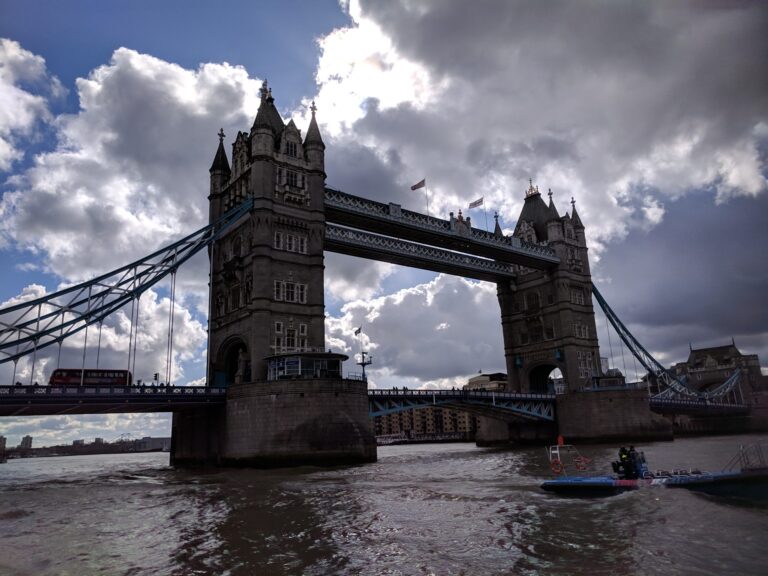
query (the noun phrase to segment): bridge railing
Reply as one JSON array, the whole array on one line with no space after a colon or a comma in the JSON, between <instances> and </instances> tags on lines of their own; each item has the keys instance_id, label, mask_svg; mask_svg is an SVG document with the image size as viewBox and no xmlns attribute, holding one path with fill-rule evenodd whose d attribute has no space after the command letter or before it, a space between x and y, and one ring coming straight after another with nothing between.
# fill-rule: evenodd
<instances>
[{"instance_id":1,"label":"bridge railing","mask_svg":"<svg viewBox=\"0 0 768 576\"><path fill-rule=\"evenodd\" d=\"M416 397L420 398L436 396L437 397L476 398L495 398L501 400L535 400L554 401L557 397L553 394L536 394L512 392L483 391L471 390L427 390L421 389L413 390L391 389L368 389L369 396L385 396Z\"/></svg>"},{"instance_id":2,"label":"bridge railing","mask_svg":"<svg viewBox=\"0 0 768 576\"><path fill-rule=\"evenodd\" d=\"M177 396L204 395L226 395L226 388L214 387L184 386L81 386L0 386L0 397L19 396L99 396L152 395Z\"/></svg>"}]
</instances>

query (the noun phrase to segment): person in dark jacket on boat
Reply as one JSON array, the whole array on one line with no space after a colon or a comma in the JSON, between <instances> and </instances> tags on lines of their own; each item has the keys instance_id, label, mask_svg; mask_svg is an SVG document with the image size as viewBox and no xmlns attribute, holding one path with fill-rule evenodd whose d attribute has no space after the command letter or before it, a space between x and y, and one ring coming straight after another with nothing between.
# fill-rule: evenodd
<instances>
[{"instance_id":1,"label":"person in dark jacket on boat","mask_svg":"<svg viewBox=\"0 0 768 576\"><path fill-rule=\"evenodd\" d=\"M618 462L614 463L613 469L618 474L620 479L637 479L637 469L631 457L631 451L624 446L622 446L619 451L619 458Z\"/></svg>"}]
</instances>

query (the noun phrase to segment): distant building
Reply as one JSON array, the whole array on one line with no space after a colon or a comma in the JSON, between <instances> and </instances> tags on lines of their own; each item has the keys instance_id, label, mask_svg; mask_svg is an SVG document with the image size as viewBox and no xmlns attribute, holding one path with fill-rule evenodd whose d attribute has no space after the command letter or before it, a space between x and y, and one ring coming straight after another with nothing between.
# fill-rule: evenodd
<instances>
[{"instance_id":1,"label":"distant building","mask_svg":"<svg viewBox=\"0 0 768 576\"><path fill-rule=\"evenodd\" d=\"M462 388L466 390L504 391L507 383L507 374L503 373L490 373L488 374L479 374L469 379L467 384Z\"/></svg>"},{"instance_id":2,"label":"distant building","mask_svg":"<svg viewBox=\"0 0 768 576\"><path fill-rule=\"evenodd\" d=\"M699 391L706 391L711 390L722 384L738 370L742 371L741 381L743 393L767 391L766 377L761 374L759 357L755 354L746 355L741 353L733 342L729 345L697 349L690 348L689 356L687 361L676 364L672 367L672 372L678 379L687 378L687 385Z\"/></svg>"},{"instance_id":3,"label":"distant building","mask_svg":"<svg viewBox=\"0 0 768 576\"><path fill-rule=\"evenodd\" d=\"M32 448L32 445L33 439L31 436L27 435L22 438L21 444L19 446L20 449L24 450L28 450Z\"/></svg>"},{"instance_id":4,"label":"distant building","mask_svg":"<svg viewBox=\"0 0 768 576\"><path fill-rule=\"evenodd\" d=\"M1 455L5 452L6 446L6 437L0 435L0 455Z\"/></svg>"},{"instance_id":5,"label":"distant building","mask_svg":"<svg viewBox=\"0 0 768 576\"><path fill-rule=\"evenodd\" d=\"M137 452L146 451L169 451L171 444L171 438L167 437L151 438L153 437L143 437L142 439L134 441L134 448Z\"/></svg>"},{"instance_id":6,"label":"distant building","mask_svg":"<svg viewBox=\"0 0 768 576\"><path fill-rule=\"evenodd\" d=\"M428 434L437 434L460 433L465 434L468 440L473 437L477 429L477 418L465 412L435 407L428 407L424 408L416 408L376 417L374 419L374 432L376 436L404 433L409 436Z\"/></svg>"},{"instance_id":7,"label":"distant building","mask_svg":"<svg viewBox=\"0 0 768 576\"><path fill-rule=\"evenodd\" d=\"M72 443L73 446L84 446L85 444L85 440L83 439L76 439L78 440L74 440Z\"/></svg>"},{"instance_id":8,"label":"distant building","mask_svg":"<svg viewBox=\"0 0 768 576\"><path fill-rule=\"evenodd\" d=\"M105 444L103 438L95 438L94 444L99 445Z\"/></svg>"}]
</instances>

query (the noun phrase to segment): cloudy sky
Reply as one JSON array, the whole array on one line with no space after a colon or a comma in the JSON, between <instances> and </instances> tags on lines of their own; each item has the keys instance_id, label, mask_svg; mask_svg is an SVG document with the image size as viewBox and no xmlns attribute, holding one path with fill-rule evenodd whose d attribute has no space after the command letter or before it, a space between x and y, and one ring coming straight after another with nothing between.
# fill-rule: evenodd
<instances>
[{"instance_id":1,"label":"cloudy sky","mask_svg":"<svg viewBox=\"0 0 768 576\"><path fill-rule=\"evenodd\" d=\"M504 229L513 230L530 177L542 190L551 188L561 214L574 196L587 232L594 281L636 337L665 364L685 360L689 347L735 343L768 367L768 192L768 5L762 1L632 2L405 0L181 2L40 1L27 3L0 1L0 306L38 296L133 260L206 224L208 172L221 126L229 137L250 127L258 105L258 86L268 78L282 116L306 130L309 104L314 98L325 142L328 186L425 212L425 196L408 188L426 177L432 213L445 216L483 195L489 215L498 210ZM376 359L370 378L375 386L433 387L459 385L476 372L505 370L494 285L330 254L326 258L327 340L334 349L357 352L353 329L364 325L364 342ZM36 446L81 438L170 434L167 416L15 418L0 421L0 431L14 445L25 432L37 437ZM207 304L205 258L196 258L179 276L174 367L177 383L197 382L204 376ZM141 300L137 379L164 371L168 292L164 285ZM119 315L105 324L100 361L122 367L127 362L128 318ZM613 340L610 348L603 318L598 318L602 355L633 377L631 362ZM56 360L50 351L35 366L20 361L16 379L45 381ZM82 340L64 346L61 363L80 366ZM0 381L12 381L12 365L0 365ZM472 212L475 225L486 225L482 209Z\"/></svg>"}]
</instances>

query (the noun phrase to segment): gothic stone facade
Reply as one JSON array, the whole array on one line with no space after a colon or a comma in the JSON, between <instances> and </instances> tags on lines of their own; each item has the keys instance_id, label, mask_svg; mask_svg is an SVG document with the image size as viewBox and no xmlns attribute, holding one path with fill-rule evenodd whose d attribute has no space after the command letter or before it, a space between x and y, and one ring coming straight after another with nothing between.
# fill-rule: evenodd
<instances>
[{"instance_id":1,"label":"gothic stone facade","mask_svg":"<svg viewBox=\"0 0 768 576\"><path fill-rule=\"evenodd\" d=\"M564 392L571 392L591 386L592 377L601 375L598 343L591 294L591 278L584 229L573 202L572 213L560 217L554 205L550 190L548 206L532 183L526 193L524 205L513 234L524 242L545 245L553 249L561 261L556 268L545 271L520 268L516 282L499 282L497 292L502 314L502 323L509 390L525 392L552 392L548 376L553 369L559 368L563 376Z\"/></svg>"},{"instance_id":2,"label":"gothic stone facade","mask_svg":"<svg viewBox=\"0 0 768 576\"><path fill-rule=\"evenodd\" d=\"M311 122L304 139L292 120L285 124L275 107L273 98L265 83L261 92L261 105L249 133L239 132L233 144L231 169L224 149L222 132L217 153L210 171L209 217L212 222L248 197L254 200L253 210L218 240L211 253L211 315L209 333L209 380L220 385L260 380L266 377L266 357L280 352L324 350L323 248L324 242L324 148L313 110Z\"/></svg>"}]
</instances>

